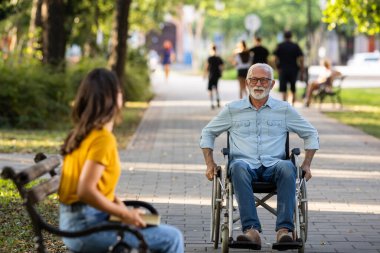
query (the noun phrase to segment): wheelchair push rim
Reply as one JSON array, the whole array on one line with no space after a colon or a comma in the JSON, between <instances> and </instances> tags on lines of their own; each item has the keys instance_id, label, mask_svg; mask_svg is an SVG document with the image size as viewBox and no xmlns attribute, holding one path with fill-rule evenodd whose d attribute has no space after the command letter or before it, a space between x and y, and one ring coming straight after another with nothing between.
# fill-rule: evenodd
<instances>
[{"instance_id":1,"label":"wheelchair push rim","mask_svg":"<svg viewBox=\"0 0 380 253\"><path fill-rule=\"evenodd\" d=\"M210 235L210 239L214 244L214 248L217 250L220 239L220 226L221 204L222 206L221 199L221 184L220 186L221 171L219 167L218 170L218 174L214 176L212 189L212 193L211 214L211 221L212 219L211 226L210 231L211 231Z\"/></svg>"}]
</instances>

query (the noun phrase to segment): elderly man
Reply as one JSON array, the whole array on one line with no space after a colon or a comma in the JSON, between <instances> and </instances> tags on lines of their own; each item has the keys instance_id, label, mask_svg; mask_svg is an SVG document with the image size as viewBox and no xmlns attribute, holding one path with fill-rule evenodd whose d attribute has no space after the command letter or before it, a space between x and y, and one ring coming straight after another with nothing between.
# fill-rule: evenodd
<instances>
[{"instance_id":1,"label":"elderly man","mask_svg":"<svg viewBox=\"0 0 380 253\"><path fill-rule=\"evenodd\" d=\"M295 201L296 168L291 161L285 159L285 145L287 132L295 132L304 140L305 158L301 166L306 173L305 177L308 181L312 176L310 168L313 157L319 146L319 138L316 129L298 113L289 103L275 99L269 95L275 83L273 79L273 70L268 64L258 63L251 66L247 74L246 85L250 95L238 101L230 103L203 129L200 143L207 167L206 176L209 180L213 179L217 166L213 158L213 151L215 138L225 131L230 131L230 165L229 170L239 208L243 233L237 237L237 241L243 241L257 244L257 248L261 248L261 241L260 237L261 225L258 217L253 195L252 182L261 181L276 183L277 188L277 216L276 227L278 243L294 241L288 233L294 230L293 216Z\"/></svg>"}]
</instances>

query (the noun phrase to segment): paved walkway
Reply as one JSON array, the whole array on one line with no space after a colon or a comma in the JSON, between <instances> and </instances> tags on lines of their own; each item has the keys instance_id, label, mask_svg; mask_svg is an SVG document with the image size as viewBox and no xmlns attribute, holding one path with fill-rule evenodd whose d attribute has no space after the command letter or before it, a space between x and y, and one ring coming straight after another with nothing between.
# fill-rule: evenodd
<instances>
[{"instance_id":1,"label":"paved walkway","mask_svg":"<svg viewBox=\"0 0 380 253\"><path fill-rule=\"evenodd\" d=\"M209 241L211 184L204 177L205 168L201 151L198 145L201 130L218 111L210 109L206 87L206 81L196 76L186 76L172 73L168 82L164 82L162 74L158 73L153 76L155 81L154 88L157 95L146 112L142 122L126 151L121 154L124 171L118 189L124 196L153 202L163 216L164 221L177 226L183 231L186 245L186 252L216 252ZM326 117L313 108L305 110L297 108L319 129L322 149L316 155L313 166L313 179L308 183L309 205L309 235L306 247L308 252L380 252L380 197L377 192L380 185L380 140L367 135L358 130L340 124ZM259 213L264 227L262 252L271 252L271 245L274 241L274 226L275 218L267 212L260 209ZM220 86L222 101L237 99L237 81L221 81ZM218 139L216 150L220 150L225 142L225 135ZM224 164L223 157L216 152L216 157L220 164ZM292 140L292 146L302 146L298 140Z\"/></svg>"},{"instance_id":2,"label":"paved walkway","mask_svg":"<svg viewBox=\"0 0 380 253\"><path fill-rule=\"evenodd\" d=\"M182 230L185 238L186 252L217 252L209 241L211 184L204 176L205 168L201 151L198 145L201 130L218 111L210 109L206 87L206 81L199 77L172 73L168 82L164 81L163 75L159 72L153 75L156 96L147 110L139 127L127 149L120 152L123 171L117 191L125 198L145 200L154 203L163 217L163 221L176 226ZM380 140L367 135L360 131L344 125L326 117L314 108L305 110L298 106L301 113L311 121L320 133L321 149L316 155L312 169L314 178L308 183L309 207L309 234L305 252L380 252L380 197L378 193L380 186ZM259 213L263 226L263 243L262 252L272 252L271 245L274 241L274 228L275 218L270 213L259 208ZM221 97L224 102L238 98L237 81L221 81L220 86ZM22 167L31 160L31 156L6 155L0 154L0 167L6 164ZM225 135L217 139L216 150L220 150L225 142ZM292 136L291 145L302 147L298 139ZM224 164L223 157L216 152L216 159L220 164ZM248 252L248 250L232 250L230 252Z\"/></svg>"}]
</instances>

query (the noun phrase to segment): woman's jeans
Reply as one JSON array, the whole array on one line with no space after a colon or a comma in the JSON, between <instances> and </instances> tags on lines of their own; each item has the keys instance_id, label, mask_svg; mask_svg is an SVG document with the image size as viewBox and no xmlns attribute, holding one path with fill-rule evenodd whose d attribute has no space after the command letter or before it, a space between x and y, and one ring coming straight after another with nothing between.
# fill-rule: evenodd
<instances>
[{"instance_id":1,"label":"woman's jeans","mask_svg":"<svg viewBox=\"0 0 380 253\"><path fill-rule=\"evenodd\" d=\"M293 221L293 217L295 205L295 196L296 168L290 160L283 160L270 167L266 167L262 166L257 169L251 169L248 164L243 161L235 161L230 164L230 175L239 209L243 232L248 229L252 228L261 232L261 225L257 213L252 186L252 182L260 181L276 183L277 189L277 209L276 232L281 228L286 228L293 232L294 226Z\"/></svg>"},{"instance_id":2,"label":"woman's jeans","mask_svg":"<svg viewBox=\"0 0 380 253\"><path fill-rule=\"evenodd\" d=\"M60 208L60 229L71 231L82 230L97 225L107 224L109 215L96 209L84 204L65 205L61 203ZM151 252L174 253L184 253L184 246L183 237L181 233L178 229L168 225L160 225L158 226L139 229L139 231L143 236ZM63 238L65 245L71 250L76 252L103 253L107 252L110 246L114 245L117 240L117 231L103 231L105 232L94 233L90 235L76 238ZM125 232L124 241L133 248L138 246L139 241L132 233Z\"/></svg>"}]
</instances>

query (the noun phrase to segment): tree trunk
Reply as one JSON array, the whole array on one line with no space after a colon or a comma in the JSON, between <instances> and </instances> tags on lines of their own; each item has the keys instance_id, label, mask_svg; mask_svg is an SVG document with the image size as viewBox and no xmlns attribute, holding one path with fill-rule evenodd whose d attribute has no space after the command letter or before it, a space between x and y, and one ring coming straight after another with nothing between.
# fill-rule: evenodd
<instances>
[{"instance_id":1,"label":"tree trunk","mask_svg":"<svg viewBox=\"0 0 380 253\"><path fill-rule=\"evenodd\" d=\"M54 67L60 67L64 68L65 53L66 43L66 31L64 26L65 22L65 5L64 0L43 0L42 10L43 26L43 63L48 64Z\"/></svg>"},{"instance_id":2,"label":"tree trunk","mask_svg":"<svg viewBox=\"0 0 380 253\"><path fill-rule=\"evenodd\" d=\"M132 0L118 0L117 2L116 15L113 32L112 45L112 49L108 64L112 70L116 73L121 83L124 84L124 75L126 60L127 46L128 30L129 26L128 21L130 7Z\"/></svg>"},{"instance_id":3,"label":"tree trunk","mask_svg":"<svg viewBox=\"0 0 380 253\"><path fill-rule=\"evenodd\" d=\"M37 45L42 42L40 33L38 33L36 28L42 26L41 13L42 0L33 0L33 3L31 12L31 16L29 26L29 31L27 47L31 50L32 54L35 55L35 51L40 50L41 50L40 46Z\"/></svg>"}]
</instances>

